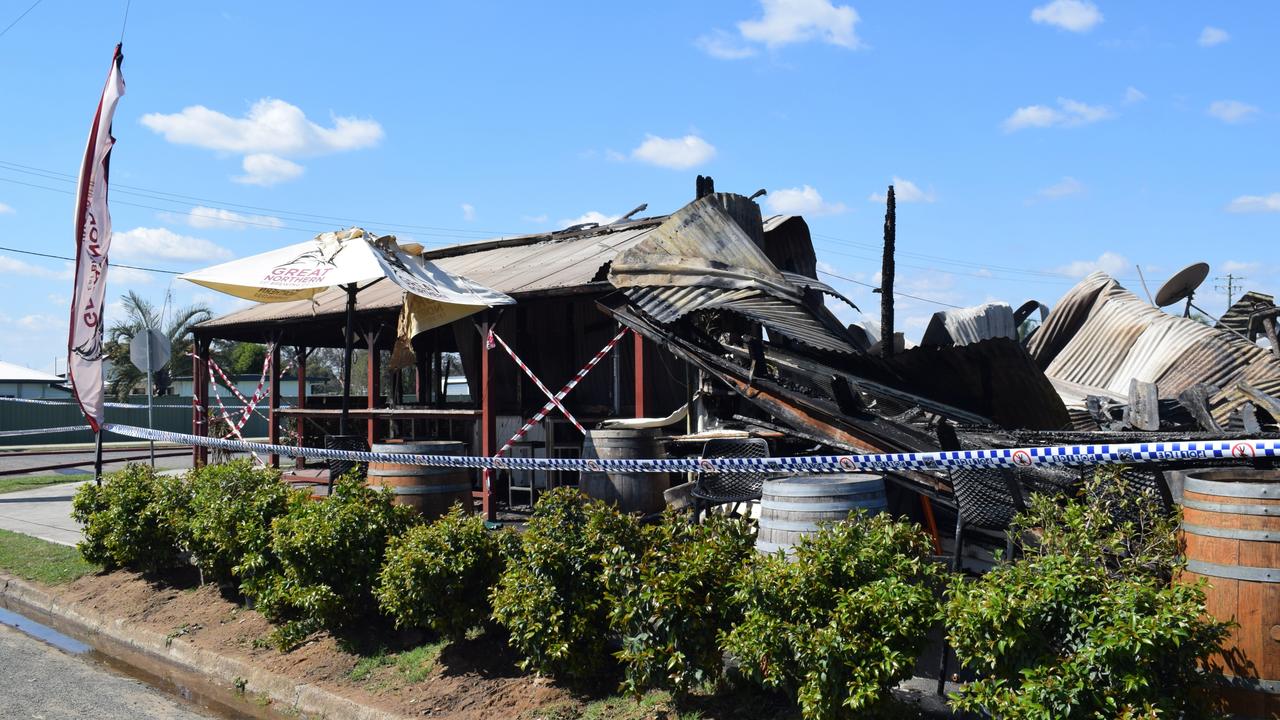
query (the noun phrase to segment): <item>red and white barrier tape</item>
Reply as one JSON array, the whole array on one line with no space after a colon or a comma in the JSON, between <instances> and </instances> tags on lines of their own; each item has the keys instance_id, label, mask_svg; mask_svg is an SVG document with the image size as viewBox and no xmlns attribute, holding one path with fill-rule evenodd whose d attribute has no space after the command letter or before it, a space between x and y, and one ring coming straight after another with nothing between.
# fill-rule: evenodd
<instances>
[{"instance_id":1,"label":"red and white barrier tape","mask_svg":"<svg viewBox=\"0 0 1280 720\"><path fill-rule=\"evenodd\" d=\"M616 345L629 331L629 328L623 328L590 360L575 375L554 397L555 400L561 400L579 384L585 377ZM494 457L501 457L532 428L542 421L556 405L549 401L523 425L497 452Z\"/></svg>"},{"instance_id":2,"label":"red and white barrier tape","mask_svg":"<svg viewBox=\"0 0 1280 720\"><path fill-rule=\"evenodd\" d=\"M490 329L490 347L494 341L502 347L520 368L549 399L551 404L560 410L564 417L568 420L581 432L585 435L587 430L580 423L561 402L559 397L553 394L511 348L494 331Z\"/></svg>"}]
</instances>

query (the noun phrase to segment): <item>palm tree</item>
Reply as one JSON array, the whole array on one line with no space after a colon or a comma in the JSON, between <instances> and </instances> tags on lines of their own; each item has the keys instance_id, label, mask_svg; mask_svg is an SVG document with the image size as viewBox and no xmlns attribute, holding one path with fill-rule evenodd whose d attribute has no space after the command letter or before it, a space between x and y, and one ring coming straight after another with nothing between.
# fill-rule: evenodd
<instances>
[{"instance_id":1,"label":"palm tree","mask_svg":"<svg viewBox=\"0 0 1280 720\"><path fill-rule=\"evenodd\" d=\"M167 326L163 324L162 313L152 303L130 290L121 298L126 317L111 325L107 332L106 356L111 363L109 378L109 393L119 400L124 400L139 381L144 379L144 373L136 368L129 359L129 343L140 332L151 329L160 329L171 342L171 354L168 368L181 366L192 346L192 330L195 325L212 318L212 312L205 305L194 305L175 310ZM155 392L162 395L169 384L169 369L160 369L154 373Z\"/></svg>"}]
</instances>

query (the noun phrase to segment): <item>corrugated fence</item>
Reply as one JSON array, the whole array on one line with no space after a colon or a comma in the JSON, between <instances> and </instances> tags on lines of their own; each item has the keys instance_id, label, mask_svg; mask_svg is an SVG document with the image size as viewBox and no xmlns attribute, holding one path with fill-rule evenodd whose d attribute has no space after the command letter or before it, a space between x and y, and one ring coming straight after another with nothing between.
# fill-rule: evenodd
<instances>
[{"instance_id":1,"label":"corrugated fence","mask_svg":"<svg viewBox=\"0 0 1280 720\"><path fill-rule=\"evenodd\" d=\"M78 407L73 403L50 405L0 401L0 431L36 429L83 425L85 421ZM154 429L175 432L191 433L192 422L191 396L165 396L156 400L157 404L165 406L153 408ZM89 430L74 432L0 437L0 446L24 446L94 442L94 436ZM105 412L106 422L147 427L147 408L145 402L131 401L136 407L106 407ZM267 433L267 421L255 413L242 430L244 437L265 437ZM239 415L238 403L232 401L227 408L235 420ZM124 441L129 439L108 434L106 441ZM266 405L265 401L261 407L265 414ZM219 414L215 404L215 415Z\"/></svg>"}]
</instances>

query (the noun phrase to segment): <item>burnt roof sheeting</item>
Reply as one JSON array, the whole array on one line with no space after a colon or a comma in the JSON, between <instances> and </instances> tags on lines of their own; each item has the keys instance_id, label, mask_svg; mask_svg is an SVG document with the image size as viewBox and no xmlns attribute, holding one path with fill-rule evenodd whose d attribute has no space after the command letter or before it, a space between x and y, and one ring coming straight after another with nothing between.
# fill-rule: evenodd
<instances>
[{"instance_id":1,"label":"burnt roof sheeting","mask_svg":"<svg viewBox=\"0 0 1280 720\"><path fill-rule=\"evenodd\" d=\"M725 309L739 313L767 327L770 332L777 332L815 348L846 353L854 352L850 344L834 336L806 310L793 304L767 296L755 289L723 290L715 288L685 287L644 287L625 289L625 294L631 302L659 322L666 324L697 310Z\"/></svg>"},{"instance_id":2,"label":"burnt roof sheeting","mask_svg":"<svg viewBox=\"0 0 1280 720\"><path fill-rule=\"evenodd\" d=\"M771 262L765 253L712 197L703 197L673 214L641 241L619 255L610 268L609 280L659 322L670 322L696 310L725 309L741 313L770 329L816 348L847 353L855 351L847 330L818 302L811 298L821 296L797 286Z\"/></svg>"},{"instance_id":3,"label":"burnt roof sheeting","mask_svg":"<svg viewBox=\"0 0 1280 720\"><path fill-rule=\"evenodd\" d=\"M607 226L561 236L555 235L531 236L440 248L422 255L450 272L516 297L587 285L603 276L603 267L620 252L638 243L656 227L659 221L649 220L618 226ZM346 292L335 288L316 296L314 306L311 301L261 304L202 323L199 327L207 328L310 319L318 316L339 315L345 312ZM392 283L380 282L357 295L357 312L398 311L402 304L403 291Z\"/></svg>"},{"instance_id":4,"label":"burnt roof sheeting","mask_svg":"<svg viewBox=\"0 0 1280 720\"><path fill-rule=\"evenodd\" d=\"M921 346L962 346L997 337L1017 340L1017 332L1012 308L1006 303L988 303L973 307L935 312L931 319L920 342Z\"/></svg>"},{"instance_id":5,"label":"burnt roof sheeting","mask_svg":"<svg viewBox=\"0 0 1280 720\"><path fill-rule=\"evenodd\" d=\"M1034 337L1029 350L1051 379L1078 387L1099 389L1098 395L1125 395L1131 379L1155 383L1161 397L1172 397L1196 383L1211 383L1227 391L1242 380L1273 394L1280 391L1280 363L1266 351L1230 332L1162 312L1139 299L1103 273L1092 274L1067 293ZM1215 400L1212 409L1215 419L1224 424L1232 411L1244 401L1238 394L1224 393ZM1078 397L1079 391L1063 395L1070 402Z\"/></svg>"},{"instance_id":6,"label":"burnt roof sheeting","mask_svg":"<svg viewBox=\"0 0 1280 720\"><path fill-rule=\"evenodd\" d=\"M1253 318L1253 313L1275 307L1274 296L1249 290L1227 310L1219 319L1215 327L1232 330L1241 335L1253 338L1264 332L1260 322Z\"/></svg>"}]
</instances>

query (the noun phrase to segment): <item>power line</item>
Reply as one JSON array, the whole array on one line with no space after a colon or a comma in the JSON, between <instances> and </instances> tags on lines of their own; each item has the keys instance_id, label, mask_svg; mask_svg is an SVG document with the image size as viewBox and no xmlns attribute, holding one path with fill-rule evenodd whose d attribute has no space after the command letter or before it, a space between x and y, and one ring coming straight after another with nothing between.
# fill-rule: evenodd
<instances>
[{"instance_id":1,"label":"power line","mask_svg":"<svg viewBox=\"0 0 1280 720\"><path fill-rule=\"evenodd\" d=\"M213 209L242 210L270 213L290 221L329 227L333 223L359 225L390 230L423 231L443 237L470 239L523 234L490 230L423 225L408 223L397 223L330 215L325 215L231 202L113 182L112 191L171 203L190 202L200 203ZM0 159L0 169L62 182L77 183L78 177L66 173ZM242 224L255 224L276 228L280 225L246 222ZM243 221L236 220L237 225Z\"/></svg>"},{"instance_id":2,"label":"power line","mask_svg":"<svg viewBox=\"0 0 1280 720\"><path fill-rule=\"evenodd\" d=\"M894 290L893 294L896 295L955 309L963 309L962 306L952 304L937 300L914 295ZM848 282L876 290L880 289L878 286L834 273L819 268L817 272Z\"/></svg>"},{"instance_id":3,"label":"power line","mask_svg":"<svg viewBox=\"0 0 1280 720\"><path fill-rule=\"evenodd\" d=\"M74 258L63 256L8 247L0 246L0 251L6 251L26 255L74 262ZM124 268L148 272L159 273L174 275L180 275L183 271L176 271L136 266L117 263L110 264L115 267Z\"/></svg>"},{"instance_id":4,"label":"power line","mask_svg":"<svg viewBox=\"0 0 1280 720\"><path fill-rule=\"evenodd\" d=\"M1234 304L1234 298L1236 290L1241 286L1243 281L1248 279L1228 272L1227 276L1214 278L1221 284L1215 284L1215 289L1220 292L1224 292L1228 296L1227 305L1229 307Z\"/></svg>"},{"instance_id":5,"label":"power line","mask_svg":"<svg viewBox=\"0 0 1280 720\"><path fill-rule=\"evenodd\" d=\"M37 6L43 1L41 0L36 0L36 1L7 26L2 30L0 30L0 37L2 37Z\"/></svg>"}]
</instances>

